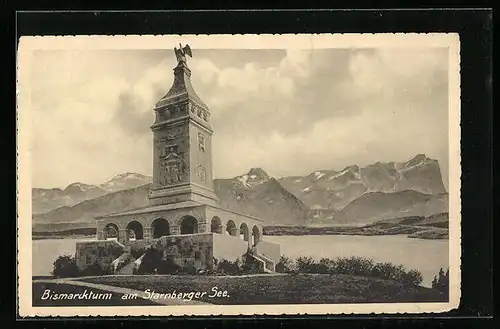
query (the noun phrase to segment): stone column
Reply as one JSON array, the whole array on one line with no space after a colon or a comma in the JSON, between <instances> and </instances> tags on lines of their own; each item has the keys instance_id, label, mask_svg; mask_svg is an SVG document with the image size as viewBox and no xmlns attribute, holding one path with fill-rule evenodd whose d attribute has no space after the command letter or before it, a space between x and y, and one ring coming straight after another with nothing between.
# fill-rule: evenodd
<instances>
[{"instance_id":1,"label":"stone column","mask_svg":"<svg viewBox=\"0 0 500 329\"><path fill-rule=\"evenodd\" d=\"M118 240L120 243L124 243L128 242L128 234L127 229L119 229L118 236Z\"/></svg>"},{"instance_id":2,"label":"stone column","mask_svg":"<svg viewBox=\"0 0 500 329\"><path fill-rule=\"evenodd\" d=\"M104 234L104 230L98 229L97 232L97 240L104 240L105 238Z\"/></svg>"},{"instance_id":3,"label":"stone column","mask_svg":"<svg viewBox=\"0 0 500 329\"><path fill-rule=\"evenodd\" d=\"M170 234L173 235L180 235L180 226L178 225L173 225L171 226L170 227Z\"/></svg>"},{"instance_id":4,"label":"stone column","mask_svg":"<svg viewBox=\"0 0 500 329\"><path fill-rule=\"evenodd\" d=\"M152 237L152 231L151 227L144 227L143 232L143 239L148 240L146 239L151 239Z\"/></svg>"},{"instance_id":5,"label":"stone column","mask_svg":"<svg viewBox=\"0 0 500 329\"><path fill-rule=\"evenodd\" d=\"M207 231L207 223L205 222L199 222L198 225L198 233L206 233Z\"/></svg>"}]
</instances>

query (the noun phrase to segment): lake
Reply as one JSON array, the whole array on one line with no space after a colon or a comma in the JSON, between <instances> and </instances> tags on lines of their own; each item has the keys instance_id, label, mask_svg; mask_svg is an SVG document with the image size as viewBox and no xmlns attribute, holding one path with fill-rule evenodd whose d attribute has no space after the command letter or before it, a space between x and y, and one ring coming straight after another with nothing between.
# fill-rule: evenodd
<instances>
[{"instance_id":1,"label":"lake","mask_svg":"<svg viewBox=\"0 0 500 329\"><path fill-rule=\"evenodd\" d=\"M397 265L401 264L408 269L418 269L422 274L424 280L421 285L429 286L434 276L442 266L445 270L448 266L448 240L428 240L407 238L405 235L377 236L331 235L307 235L303 236L264 236L265 240L281 244L281 253L287 257L294 258L301 256L310 256L318 260L323 257L331 258L357 256L370 258L377 262L391 262ZM46 240L33 240L33 275L50 275L54 261L59 255L66 254L74 255L76 251L76 241L85 241L85 239L46 239Z\"/></svg>"}]
</instances>

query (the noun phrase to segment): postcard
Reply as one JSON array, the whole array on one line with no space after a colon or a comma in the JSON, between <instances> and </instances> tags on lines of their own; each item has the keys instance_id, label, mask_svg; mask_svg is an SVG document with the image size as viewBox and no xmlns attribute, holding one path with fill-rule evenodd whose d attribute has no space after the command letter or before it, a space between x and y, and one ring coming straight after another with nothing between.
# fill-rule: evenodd
<instances>
[{"instance_id":1,"label":"postcard","mask_svg":"<svg viewBox=\"0 0 500 329\"><path fill-rule=\"evenodd\" d=\"M460 56L459 35L442 33L422 34L391 34L176 35L70 36L20 37L17 60L18 246L18 309L20 317L234 315L439 313L457 308L460 301Z\"/></svg>"}]
</instances>

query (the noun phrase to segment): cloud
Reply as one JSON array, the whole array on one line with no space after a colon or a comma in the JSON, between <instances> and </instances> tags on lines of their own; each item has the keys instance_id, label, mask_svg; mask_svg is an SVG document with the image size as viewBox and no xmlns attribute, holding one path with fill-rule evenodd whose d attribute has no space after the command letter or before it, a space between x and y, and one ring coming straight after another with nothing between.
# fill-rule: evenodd
<instances>
[{"instance_id":1,"label":"cloud","mask_svg":"<svg viewBox=\"0 0 500 329\"><path fill-rule=\"evenodd\" d=\"M270 56L264 51L253 51L249 56L244 50L227 53L212 51L200 52L189 61L194 89L212 111L214 167L216 177L231 177L245 172L251 167L262 167L275 176L304 174L319 169L339 169L352 164L364 165L377 161L403 161L420 152L439 159L442 166L447 166L447 49L320 49L316 50L290 50ZM34 158L37 164L34 174L34 186L60 186L77 180L89 183L99 183L113 175L127 171L136 171L151 174L152 133L149 128L154 119L153 106L168 90L172 84L175 59L170 55L140 51L116 52L47 52L37 57L32 77L32 108L35 125Z\"/></svg>"}]
</instances>

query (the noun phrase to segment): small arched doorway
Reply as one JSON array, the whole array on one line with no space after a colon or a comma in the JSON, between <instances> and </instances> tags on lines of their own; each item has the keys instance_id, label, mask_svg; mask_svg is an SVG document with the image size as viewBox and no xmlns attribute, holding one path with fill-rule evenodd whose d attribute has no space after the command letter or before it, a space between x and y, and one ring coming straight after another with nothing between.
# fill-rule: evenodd
<instances>
[{"instance_id":1,"label":"small arched doorway","mask_svg":"<svg viewBox=\"0 0 500 329\"><path fill-rule=\"evenodd\" d=\"M226 225L226 231L229 235L234 236L238 235L237 234L237 229L235 224L234 221L230 220L229 220Z\"/></svg>"},{"instance_id":2,"label":"small arched doorway","mask_svg":"<svg viewBox=\"0 0 500 329\"><path fill-rule=\"evenodd\" d=\"M152 235L154 239L161 238L159 237L170 235L170 229L169 224L167 220L162 218L158 218L153 221L151 225Z\"/></svg>"},{"instance_id":3,"label":"small arched doorway","mask_svg":"<svg viewBox=\"0 0 500 329\"><path fill-rule=\"evenodd\" d=\"M216 216L212 218L211 223L211 232L214 233L222 234L222 226L221 221L219 217Z\"/></svg>"},{"instance_id":4,"label":"small arched doorway","mask_svg":"<svg viewBox=\"0 0 500 329\"><path fill-rule=\"evenodd\" d=\"M117 225L112 223L109 223L105 226L104 231L104 238L105 240L110 239L118 239L118 236L119 230Z\"/></svg>"},{"instance_id":5,"label":"small arched doorway","mask_svg":"<svg viewBox=\"0 0 500 329\"><path fill-rule=\"evenodd\" d=\"M191 216L185 216L181 221L180 229L180 233L183 234L191 234L198 233L198 224L196 218L195 218Z\"/></svg>"},{"instance_id":6,"label":"small arched doorway","mask_svg":"<svg viewBox=\"0 0 500 329\"><path fill-rule=\"evenodd\" d=\"M246 223L242 223L240 226L240 237L245 241L249 241L249 231L248 227Z\"/></svg>"},{"instance_id":7,"label":"small arched doorway","mask_svg":"<svg viewBox=\"0 0 500 329\"><path fill-rule=\"evenodd\" d=\"M261 234L259 228L257 226L253 226L252 230L253 246L255 246L260 242L261 238Z\"/></svg>"},{"instance_id":8,"label":"small arched doorway","mask_svg":"<svg viewBox=\"0 0 500 329\"><path fill-rule=\"evenodd\" d=\"M133 221L129 223L128 222L127 229L128 239L131 240L142 240L143 238L143 226L137 221Z\"/></svg>"}]
</instances>

